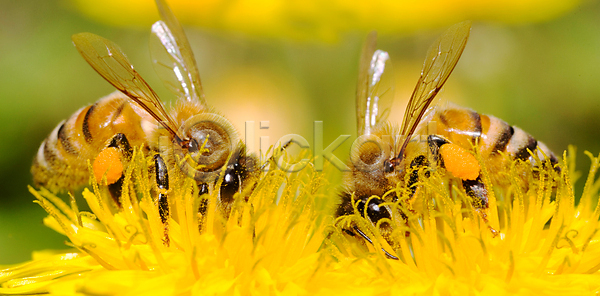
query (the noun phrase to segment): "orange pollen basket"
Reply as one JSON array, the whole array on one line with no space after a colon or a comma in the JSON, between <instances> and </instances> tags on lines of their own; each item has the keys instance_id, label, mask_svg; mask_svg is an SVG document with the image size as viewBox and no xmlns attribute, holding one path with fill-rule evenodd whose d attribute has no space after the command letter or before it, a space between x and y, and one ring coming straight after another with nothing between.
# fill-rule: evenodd
<instances>
[{"instance_id":1,"label":"orange pollen basket","mask_svg":"<svg viewBox=\"0 0 600 296\"><path fill-rule=\"evenodd\" d=\"M109 147L101 151L96 158L93 163L93 169L94 175L98 183L106 176L106 185L113 184L122 176L123 172L123 165L121 161L119 149L113 147Z\"/></svg>"},{"instance_id":2,"label":"orange pollen basket","mask_svg":"<svg viewBox=\"0 0 600 296\"><path fill-rule=\"evenodd\" d=\"M466 180L475 180L479 176L480 166L476 158L465 149L455 144L449 143L441 146L439 152L443 158L446 169L456 177Z\"/></svg>"}]
</instances>

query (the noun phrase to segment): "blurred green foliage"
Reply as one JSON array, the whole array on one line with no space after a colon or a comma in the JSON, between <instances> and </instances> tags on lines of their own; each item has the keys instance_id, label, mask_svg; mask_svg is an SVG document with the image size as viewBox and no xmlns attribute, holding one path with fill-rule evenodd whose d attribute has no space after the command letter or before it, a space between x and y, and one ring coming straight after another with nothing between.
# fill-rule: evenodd
<instances>
[{"instance_id":1,"label":"blurred green foliage","mask_svg":"<svg viewBox=\"0 0 600 296\"><path fill-rule=\"evenodd\" d=\"M166 101L171 98L153 72L148 51L148 31L107 27L83 18L64 1L0 1L0 129L3 137L0 146L0 265L26 261L33 250L64 247L64 238L41 225L45 212L33 202L26 186L31 183L29 167L40 143L58 123L80 108L113 91L81 58L70 42L71 34L86 31L93 32L114 41L122 47L138 70ZM600 66L600 3L594 0L550 22L509 26L498 23L474 23L471 37L464 54L441 96L484 113L495 115L529 132L559 154L570 144L595 153L600 152ZM272 132L257 129L256 136L270 135L272 144L285 133L301 134L312 143L312 121L324 120L325 146L341 134L355 134L354 97L358 58L363 38L363 34L347 34L334 44L259 39L190 29L188 33L197 58L208 101L239 125L248 120L269 120ZM380 48L389 51L393 61L397 86L396 109L411 92L428 46L441 31L423 31L411 36L387 36L380 38ZM258 115L247 111L247 102L262 95L259 107L269 112ZM342 159L347 158L350 143L346 143L335 153ZM588 161L580 154L579 169L586 170Z\"/></svg>"}]
</instances>

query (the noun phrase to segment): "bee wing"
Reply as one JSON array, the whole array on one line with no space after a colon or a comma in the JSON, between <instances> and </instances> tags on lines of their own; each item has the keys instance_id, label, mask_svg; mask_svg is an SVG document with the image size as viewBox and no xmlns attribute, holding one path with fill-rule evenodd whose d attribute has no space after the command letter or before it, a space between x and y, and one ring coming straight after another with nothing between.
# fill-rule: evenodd
<instances>
[{"instance_id":1,"label":"bee wing","mask_svg":"<svg viewBox=\"0 0 600 296\"><path fill-rule=\"evenodd\" d=\"M197 102L206 105L202 88L200 77L191 48L182 27L167 5L164 0L157 0L156 2L162 21L155 22L152 28L153 39L151 45L151 51L154 67L159 76L167 87L181 98L182 97L190 101ZM156 41L160 42L161 45L156 46Z\"/></svg>"},{"instance_id":2,"label":"bee wing","mask_svg":"<svg viewBox=\"0 0 600 296\"><path fill-rule=\"evenodd\" d=\"M422 118L427 111L432 110L429 106L444 84L455 67L465 47L469 36L471 25L471 21L466 21L454 25L447 30L442 36L435 41L429 49L422 69L420 77L408 103L401 128L401 133L405 138L400 152L399 158Z\"/></svg>"},{"instance_id":3,"label":"bee wing","mask_svg":"<svg viewBox=\"0 0 600 296\"><path fill-rule=\"evenodd\" d=\"M120 48L115 43L97 35L90 33L80 33L72 36L72 40L76 48L84 58L92 67L96 71L107 81L134 101L149 113L155 119L175 136L177 137L177 126L165 110L162 103L156 94L151 88L136 71Z\"/></svg>"},{"instance_id":4,"label":"bee wing","mask_svg":"<svg viewBox=\"0 0 600 296\"><path fill-rule=\"evenodd\" d=\"M368 36L362 51L359 66L359 76L358 80L356 104L357 120L357 128L359 135L366 135L371 134L372 129L386 120L390 112L393 99L393 82L392 84L389 56L387 52L379 50L375 50L376 46L376 32L372 31Z\"/></svg>"}]
</instances>

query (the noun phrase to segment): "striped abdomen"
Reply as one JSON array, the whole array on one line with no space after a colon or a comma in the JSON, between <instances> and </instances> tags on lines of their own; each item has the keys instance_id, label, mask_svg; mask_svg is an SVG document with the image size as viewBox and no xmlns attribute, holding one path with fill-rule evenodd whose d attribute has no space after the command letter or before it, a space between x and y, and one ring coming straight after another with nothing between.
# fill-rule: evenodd
<instances>
[{"instance_id":1,"label":"striped abdomen","mask_svg":"<svg viewBox=\"0 0 600 296\"><path fill-rule=\"evenodd\" d=\"M54 192L76 189L88 183L89 177L88 160L93 161L100 151L106 147L107 143L117 133L124 133L132 146L138 146L146 142L146 135L142 128L142 118L130 104L131 100L119 92L115 92L103 98L91 105L80 109L68 119L61 122L42 143L34 160L31 170L35 186L42 186Z\"/></svg>"},{"instance_id":2,"label":"striped abdomen","mask_svg":"<svg viewBox=\"0 0 600 296\"><path fill-rule=\"evenodd\" d=\"M546 145L538 141L530 135L518 127L512 126L497 117L480 114L470 109L454 106L445 107L437 110L432 120L437 123L437 129L436 133L445 137L452 142L461 146L467 149L471 149L476 143L481 155L491 169L499 168L502 164L501 157L495 157L502 153L514 159L529 160L534 164L533 158L529 152L537 153L538 157L543 160L546 156L555 165L558 161L553 152L548 149Z\"/></svg>"}]
</instances>

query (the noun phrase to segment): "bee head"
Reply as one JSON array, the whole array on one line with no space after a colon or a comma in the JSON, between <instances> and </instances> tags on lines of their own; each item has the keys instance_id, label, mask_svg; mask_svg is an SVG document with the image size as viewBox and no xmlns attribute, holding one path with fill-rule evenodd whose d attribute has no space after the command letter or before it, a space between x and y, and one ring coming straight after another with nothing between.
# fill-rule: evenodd
<instances>
[{"instance_id":1,"label":"bee head","mask_svg":"<svg viewBox=\"0 0 600 296\"><path fill-rule=\"evenodd\" d=\"M220 172L222 168L226 165L239 144L239 138L232 124L224 118L216 114L208 113L203 113L190 117L181 127L179 132L183 137L175 151L176 155L183 163L182 168L188 175L199 181L205 182L216 178Z\"/></svg>"}]
</instances>

